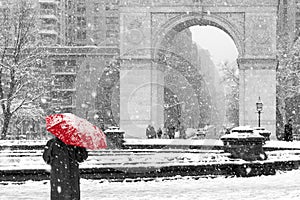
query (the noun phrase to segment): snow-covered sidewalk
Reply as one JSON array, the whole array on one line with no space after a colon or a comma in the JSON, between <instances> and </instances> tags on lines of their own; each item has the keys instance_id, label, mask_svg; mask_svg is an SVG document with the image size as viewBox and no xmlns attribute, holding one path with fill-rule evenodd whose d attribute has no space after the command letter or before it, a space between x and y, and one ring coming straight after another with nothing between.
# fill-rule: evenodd
<instances>
[{"instance_id":1,"label":"snow-covered sidewalk","mask_svg":"<svg viewBox=\"0 0 300 200\"><path fill-rule=\"evenodd\" d=\"M300 182L300 170L295 170L286 172L278 173L274 176L265 176L246 178L238 178L234 177L227 178L223 177L211 178L199 178L198 180L186 177L170 180L167 178L160 178L150 181L128 182L111 182L100 180L91 180L81 179L81 199L86 200L138 200L188 200L192 199L211 200L270 200L300 200L300 192L299 188ZM28 181L21 184L9 182L0 184L0 200L45 200L49 199L50 189L49 181Z\"/></svg>"},{"instance_id":2,"label":"snow-covered sidewalk","mask_svg":"<svg viewBox=\"0 0 300 200\"><path fill-rule=\"evenodd\" d=\"M221 150L207 150L191 149L187 148L183 149L170 149L138 149L108 150L90 151L88 160L80 165L81 168L116 168L147 167L157 167L177 165L195 165L218 164L228 164L242 162L237 159L233 160L228 158L229 153L225 153ZM45 141L0 141L0 144L8 146L0 151L0 170L21 170L26 169L37 170L39 169L44 170L49 168L42 159L42 149L27 149L23 150L11 148L9 146L18 145L27 145L31 147L35 145L41 145L47 142ZM214 140L173 140L163 140L155 139L145 140L133 139L131 140L127 140L127 143L136 144L165 144L176 145L180 144L185 145L221 145L220 141ZM295 160L300 160L300 150L279 150L277 151L271 151L267 152L269 159L265 162L271 162ZM289 147L300 148L300 142L267 141L266 146L269 147Z\"/></svg>"},{"instance_id":3,"label":"snow-covered sidewalk","mask_svg":"<svg viewBox=\"0 0 300 200\"><path fill-rule=\"evenodd\" d=\"M192 139L135 139L125 138L125 145L133 145L131 146L138 145L163 145L171 147L174 146L190 147L203 146L219 147L223 147L223 143L221 140L213 139L200 139L196 140ZM0 146L3 148L9 148L15 146L24 146L35 147L33 146L39 147L43 146L46 144L47 140L0 140ZM265 148L286 148L299 149L300 151L300 141L287 142L283 141L277 141L274 140L270 141L266 141Z\"/></svg>"},{"instance_id":4,"label":"snow-covered sidewalk","mask_svg":"<svg viewBox=\"0 0 300 200\"><path fill-rule=\"evenodd\" d=\"M164 145L172 147L173 146L191 147L196 146L203 146L220 147L224 146L221 140L213 139L201 139L197 140L189 139L135 139L125 138L125 145L160 145ZM43 146L46 144L47 140L0 140L0 147L5 148L9 148L15 146L27 146L31 147L38 146ZM274 140L270 141L266 141L265 148L274 148L299 149L300 151L300 141L287 142L283 141L277 141Z\"/></svg>"}]
</instances>

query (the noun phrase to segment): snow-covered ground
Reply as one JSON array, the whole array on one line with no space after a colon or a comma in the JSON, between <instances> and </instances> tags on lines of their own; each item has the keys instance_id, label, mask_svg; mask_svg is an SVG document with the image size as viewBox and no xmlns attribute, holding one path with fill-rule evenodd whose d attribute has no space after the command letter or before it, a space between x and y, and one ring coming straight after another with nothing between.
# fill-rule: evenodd
<instances>
[{"instance_id":1,"label":"snow-covered ground","mask_svg":"<svg viewBox=\"0 0 300 200\"><path fill-rule=\"evenodd\" d=\"M83 162L80 166L82 168L101 168L105 167L118 168L122 167L124 168L147 167L145 168L154 167L158 168L163 166L180 165L188 165L225 164L232 163L233 161L228 158L229 154L219 153L223 151L213 150L181 149L159 149L111 150L105 150L93 151L89 152L89 157L87 161ZM11 146L16 145L26 145L30 146L39 145L44 145L47 141L0 141L0 145L7 147L0 151L0 170L11 170L34 169L44 169L48 170L49 166L45 164L42 158L42 150L21 150L11 149ZM270 162L296 160L300 160L300 144L299 142L268 141L266 145L269 147L292 147L299 150L283 150L267 152L269 158L264 162ZM165 144L176 145L180 144L185 145L193 144L194 145L220 145L220 140L161 140L157 139L145 140L134 139L126 141L129 143L134 144L145 144L149 145L154 144ZM237 158L234 162L237 163Z\"/></svg>"},{"instance_id":2,"label":"snow-covered ground","mask_svg":"<svg viewBox=\"0 0 300 200\"><path fill-rule=\"evenodd\" d=\"M174 200L198 199L229 200L248 200L252 199L293 200L300 199L300 190L298 189L300 184L300 170L293 170L295 171L279 172L273 176L264 176L245 178L230 177L202 178L197 179L189 177L171 178L158 178L151 181L142 180L137 182L130 180L126 180L122 182L109 182L106 180L93 180L81 179L81 199L86 200L96 200L100 199L113 200L125 199L150 200L161 199ZM193 150L183 153L179 151L170 153L165 149L155 153L156 150L148 150L148 152L134 154L124 151L120 153L124 156L108 151L106 153L102 151L98 160L98 156L91 156L89 161L83 163L80 167L87 167L117 164L123 163L145 165L158 165L158 161L167 161L169 166L171 164L202 163L200 162L211 160L213 153L213 161L222 162L229 162L222 156L217 159L218 153L211 150L209 152L199 154L198 150ZM10 182L0 182L0 200L8 200L12 199L17 200L43 200L49 199L50 188L49 181L27 181L22 183ZM18 150L11 150L8 148L2 151L2 156L0 164L3 169L8 167L7 164L14 168L18 167L25 168L36 168L46 169L50 166L45 165L41 158L41 150L30 152L38 155L31 157L11 157L10 154ZM270 160L299 160L299 150L277 151L269 152ZM266 144L271 146L300 147L300 143L296 142L291 143L271 141ZM26 145L40 145L45 143L45 141L35 142L18 142L18 144ZM6 147L14 144L17 142L5 142ZM137 141L140 142L154 142L154 140ZM204 141L197 141L196 143L207 143ZM12 163L6 163L8 157ZM17 153L22 154L22 149Z\"/></svg>"},{"instance_id":3,"label":"snow-covered ground","mask_svg":"<svg viewBox=\"0 0 300 200\"><path fill-rule=\"evenodd\" d=\"M184 139L132 139L126 138L125 140L125 144L132 145L163 145L174 146L178 145L187 146L212 146L212 147L216 146L221 147L223 146L223 142L221 140L211 139L201 139L197 140L189 139L182 140ZM9 146L18 145L25 145L29 146L44 145L46 144L47 140L0 140L0 146L11 147ZM276 141L272 140L274 141L266 141L266 143L263 147L272 148L276 147L279 148L290 148L299 149L300 151L300 141L287 142L283 141Z\"/></svg>"},{"instance_id":4,"label":"snow-covered ground","mask_svg":"<svg viewBox=\"0 0 300 200\"><path fill-rule=\"evenodd\" d=\"M291 171L278 173L274 176L266 176L246 178L240 178L232 177L200 178L197 180L187 177L170 180L166 178L161 178L150 181L128 182L111 182L100 180L91 180L81 179L81 199L86 200L148 200L190 200L192 199L199 200L266 200L270 199L275 200L300 200L300 192L299 188L300 182L300 170ZM49 181L28 181L21 184L0 182L0 200L45 200L49 199L50 189Z\"/></svg>"}]
</instances>

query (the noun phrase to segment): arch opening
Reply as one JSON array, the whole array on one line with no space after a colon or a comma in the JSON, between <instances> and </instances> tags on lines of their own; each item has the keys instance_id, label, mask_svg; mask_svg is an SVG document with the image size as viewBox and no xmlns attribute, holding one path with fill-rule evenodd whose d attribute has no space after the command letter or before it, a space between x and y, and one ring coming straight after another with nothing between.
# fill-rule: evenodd
<instances>
[{"instance_id":1,"label":"arch opening","mask_svg":"<svg viewBox=\"0 0 300 200\"><path fill-rule=\"evenodd\" d=\"M233 71L237 72L237 66L236 61L238 54L242 49L241 45L236 45L240 40L231 28L228 31L228 23L224 28L224 23L219 23L210 20L197 17L185 16L166 25L163 32L163 37L159 39L160 43L156 45L159 49L155 49L154 58L161 59L166 59L164 53L173 54L177 54L191 64L184 67L184 65L172 62L166 65L164 80L165 88L173 93L177 100L179 106L174 112L180 111L180 115L178 118L179 123L183 123L185 127L202 128L208 126L214 126L213 137L215 137L220 131L229 126L234 126L238 125L239 116L238 105L238 82L231 82L225 88L224 83L229 80L222 80L234 77L224 77L224 72L221 70ZM201 44L195 43L191 30L195 32L196 27L200 27L204 33L209 29L214 29L224 36L223 39L230 43L233 53L231 59L221 61L216 54L214 60L212 60L209 50L201 47ZM187 68L192 69L187 71L194 76L186 75L183 76L194 90L187 92L185 95L189 97L194 95L198 100L198 106L194 106L193 109L188 110L184 105L191 105L191 103L187 103L189 99L184 97L182 90L178 89L184 87L184 83L173 84L171 80L180 80L176 76ZM165 122L173 118L175 114L170 114L170 110L165 110ZM189 38L188 42L184 42L179 39L184 37ZM225 48L220 45L214 45L223 49L228 52L228 47ZM234 93L234 99L229 99L228 96ZM164 92L165 102L168 101L166 92ZM188 53L184 52L184 48L192 50ZM190 43L190 48L186 48L186 43ZM230 84L234 87L234 91L229 88ZM235 106L229 111L228 106ZM202 80L195 79L195 77L201 77ZM238 73L232 74L238 78ZM207 92L197 92L198 89ZM227 102L233 100L235 102ZM200 88L205 85L205 88ZM173 97L169 96L170 100Z\"/></svg>"}]
</instances>

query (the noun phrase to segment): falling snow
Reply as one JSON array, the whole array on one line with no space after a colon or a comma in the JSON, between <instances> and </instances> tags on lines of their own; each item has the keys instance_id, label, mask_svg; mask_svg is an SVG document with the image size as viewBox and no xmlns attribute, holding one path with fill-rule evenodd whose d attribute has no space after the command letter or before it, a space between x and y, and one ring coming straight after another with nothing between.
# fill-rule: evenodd
<instances>
[{"instance_id":1,"label":"falling snow","mask_svg":"<svg viewBox=\"0 0 300 200\"><path fill-rule=\"evenodd\" d=\"M32 157L23 155L29 153L13 149L12 144L33 146L37 144L43 145L50 135L45 128L45 116L56 113L73 113L104 129L114 126L124 126L127 130L125 143L133 145L184 145L188 146L213 144L216 148L222 146L220 139L226 131L242 123L256 124L256 101L262 97L264 104L262 119L263 125L274 129L271 135L273 140L266 143L265 147L299 148L299 142L282 142L284 131L284 123L289 119L293 119L294 140L300 140L300 67L300 39L296 37L299 31L300 8L298 1L186 0L167 0L79 1L33 1L40 5L33 5L28 1L10 1L11 9L1 9L0 52L0 127L1 135L0 146L7 146L0 153L0 170L14 169L49 170L49 166L44 163L41 157L42 150L30 152ZM228 199L232 200L267 199L300 199L300 170L284 172L280 171L274 176L264 176L248 178L224 177L167 177L151 179L126 179L121 182L81 179L81 199L138 199L142 200L157 199ZM111 157L107 160L91 157L79 166L85 168L99 167L107 162L129 168L134 163L157 167L159 162L171 165L184 164L214 163L223 164L229 161L228 154L221 155L209 149L210 153L175 153L171 155L161 150L159 156L147 153L139 157L124 150L117 160ZM18 182L0 182L0 199L49 199L49 180ZM267 152L271 161L298 159L299 152L294 150ZM149 124L155 129L161 128L165 137L160 140L145 140L145 130ZM168 140L168 130L176 129L175 140ZM182 138L179 133L181 127L186 133ZM57 192L61 193L62 187L56 187ZM1 8L7 4L0 1ZM23 156L15 156L16 151ZM251 173L251 167L245 171Z\"/></svg>"}]
</instances>

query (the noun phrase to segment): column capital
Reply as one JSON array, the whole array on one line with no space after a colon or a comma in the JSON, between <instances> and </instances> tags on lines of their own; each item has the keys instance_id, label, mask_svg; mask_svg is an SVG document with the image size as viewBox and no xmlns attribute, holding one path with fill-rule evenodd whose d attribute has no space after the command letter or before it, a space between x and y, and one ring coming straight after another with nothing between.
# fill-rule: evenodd
<instances>
[{"instance_id":1,"label":"column capital","mask_svg":"<svg viewBox=\"0 0 300 200\"><path fill-rule=\"evenodd\" d=\"M278 63L278 59L276 58L238 58L237 61L238 66L240 70L277 70Z\"/></svg>"}]
</instances>

